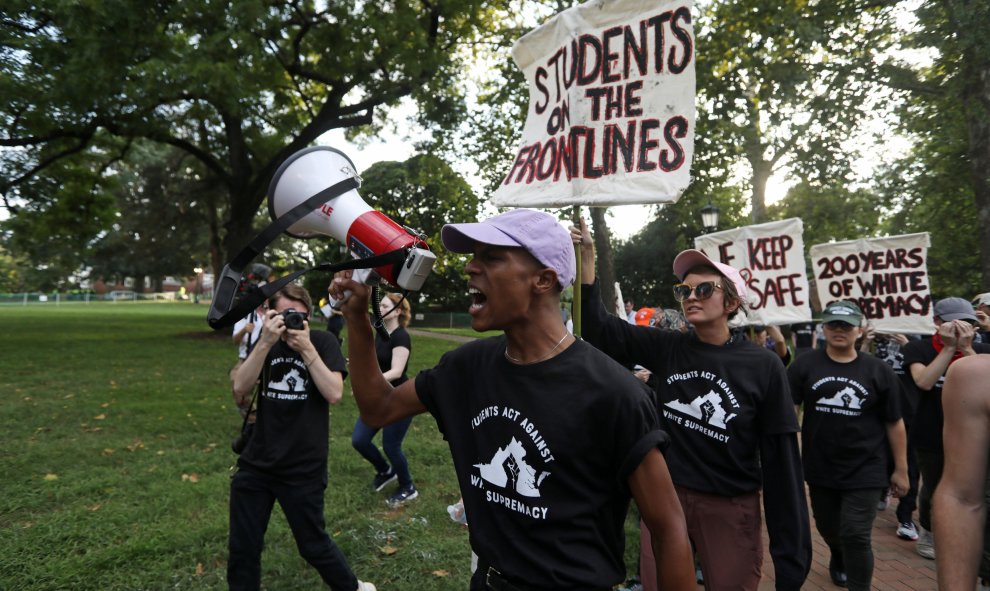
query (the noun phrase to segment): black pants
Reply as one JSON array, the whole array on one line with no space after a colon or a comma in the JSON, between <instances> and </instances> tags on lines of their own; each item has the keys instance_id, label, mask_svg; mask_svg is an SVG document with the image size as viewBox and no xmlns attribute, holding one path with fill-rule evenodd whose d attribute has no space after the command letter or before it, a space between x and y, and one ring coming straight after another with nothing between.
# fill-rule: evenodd
<instances>
[{"instance_id":1,"label":"black pants","mask_svg":"<svg viewBox=\"0 0 990 591\"><path fill-rule=\"evenodd\" d=\"M335 591L356 591L357 580L344 555L326 532L324 516L324 484L318 481L302 486L290 486L278 480L247 470L239 470L231 481L230 510L229 553L227 573L229 590L258 590L260 586L261 554L265 535L275 501L278 501L294 536L300 555L317 570L324 581Z\"/></svg>"},{"instance_id":2,"label":"black pants","mask_svg":"<svg viewBox=\"0 0 990 591\"><path fill-rule=\"evenodd\" d=\"M874 563L871 541L872 526L877 510L877 499L882 489L878 488L847 490L839 490L810 485L809 490L812 509L817 529L830 549L833 558L842 568L848 577L848 590L853 591L866 591L870 589Z\"/></svg>"},{"instance_id":3,"label":"black pants","mask_svg":"<svg viewBox=\"0 0 990 591\"><path fill-rule=\"evenodd\" d=\"M921 484L918 497L919 513L919 524L929 532L933 530L932 517L932 497L935 489L940 481L944 466L944 455L942 451L916 450L921 477Z\"/></svg>"},{"instance_id":4,"label":"black pants","mask_svg":"<svg viewBox=\"0 0 990 591\"><path fill-rule=\"evenodd\" d=\"M899 499L896 511L896 516L899 523L913 522L913 514L917 507L917 503L919 490L920 470L918 464L916 452L912 441L909 435L907 447L909 490L904 496Z\"/></svg>"}]
</instances>

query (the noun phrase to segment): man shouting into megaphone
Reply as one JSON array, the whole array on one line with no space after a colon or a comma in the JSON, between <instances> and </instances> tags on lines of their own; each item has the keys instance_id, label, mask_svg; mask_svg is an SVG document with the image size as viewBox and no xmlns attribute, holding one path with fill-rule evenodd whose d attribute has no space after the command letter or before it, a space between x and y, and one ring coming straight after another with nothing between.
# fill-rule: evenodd
<instances>
[{"instance_id":1,"label":"man shouting into megaphone","mask_svg":"<svg viewBox=\"0 0 990 591\"><path fill-rule=\"evenodd\" d=\"M335 299L352 292L341 308L348 325L352 387L364 422L376 428L425 411L431 413L448 442L470 524L471 546L480 559L470 589L543 588L610 589L625 578L623 526L630 498L634 498L651 533L660 579L664 589L693 589L696 585L684 518L662 452L669 440L659 424L650 392L624 368L568 332L560 316L560 293L575 280L575 257L569 232L553 217L535 210L517 209L479 223L449 224L442 229L442 241L449 251L473 255L465 270L472 300L469 309L475 331L502 330L505 334L468 343L444 355L439 364L395 388L384 378L376 361L372 329L367 316L370 288L352 279L350 270L337 273L329 291Z\"/></svg>"}]
</instances>

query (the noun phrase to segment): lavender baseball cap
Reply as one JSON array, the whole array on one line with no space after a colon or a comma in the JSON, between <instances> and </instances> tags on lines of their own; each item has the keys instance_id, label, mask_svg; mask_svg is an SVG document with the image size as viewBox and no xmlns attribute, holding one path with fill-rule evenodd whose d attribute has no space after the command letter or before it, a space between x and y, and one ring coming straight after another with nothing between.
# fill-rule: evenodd
<instances>
[{"instance_id":1,"label":"lavender baseball cap","mask_svg":"<svg viewBox=\"0 0 990 591\"><path fill-rule=\"evenodd\" d=\"M523 248L542 264L556 272L561 288L566 288L574 282L576 274L574 247L570 234L554 217L546 213L528 209L515 209L480 222L473 223L446 224L441 231L442 244L450 251L457 253L472 253L476 243L498 246Z\"/></svg>"},{"instance_id":2,"label":"lavender baseball cap","mask_svg":"<svg viewBox=\"0 0 990 591\"><path fill-rule=\"evenodd\" d=\"M691 269L699 265L705 265L712 266L733 283L739 296L745 301L748 295L746 283L743 279L738 270L728 265L713 260L700 251L695 249L689 249L683 251L676 256L673 263L673 273L682 281Z\"/></svg>"}]
</instances>

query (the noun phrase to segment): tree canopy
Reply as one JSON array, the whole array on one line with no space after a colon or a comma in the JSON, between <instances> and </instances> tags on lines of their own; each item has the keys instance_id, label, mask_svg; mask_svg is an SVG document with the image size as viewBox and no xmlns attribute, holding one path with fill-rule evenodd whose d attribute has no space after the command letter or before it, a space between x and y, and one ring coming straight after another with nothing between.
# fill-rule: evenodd
<instances>
[{"instance_id":1,"label":"tree canopy","mask_svg":"<svg viewBox=\"0 0 990 591\"><path fill-rule=\"evenodd\" d=\"M222 251L214 254L215 268L253 236L252 224L275 169L286 157L313 142L330 129L380 125L381 112L407 96L417 101L422 122L451 123L461 110L466 53L462 50L487 28L500 3L477 0L446 2L403 0L357 3L343 2L236 0L228 3L202 0L174 3L116 0L68 4L54 0L30 2L11 0L0 15L0 126L1 196L8 209L19 216L26 205L57 201L52 191L27 190L33 180L86 158L95 178L116 159L125 157L135 139L171 146L193 157L225 198L216 205Z\"/></svg>"}]
</instances>

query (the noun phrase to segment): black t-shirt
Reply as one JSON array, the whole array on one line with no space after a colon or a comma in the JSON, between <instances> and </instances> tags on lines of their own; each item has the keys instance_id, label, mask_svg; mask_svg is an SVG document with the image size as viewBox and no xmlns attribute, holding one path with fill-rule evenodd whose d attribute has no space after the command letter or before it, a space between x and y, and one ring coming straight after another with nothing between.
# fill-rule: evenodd
<instances>
[{"instance_id":1,"label":"black t-shirt","mask_svg":"<svg viewBox=\"0 0 990 591\"><path fill-rule=\"evenodd\" d=\"M794 405L804 404L804 419L802 427L802 451L805 479L811 485L843 490L866 488L882 488L888 485L889 450L886 431L887 425L901 418L901 383L889 366L872 355L857 352L857 359L846 363L835 362L823 349L799 357L787 370Z\"/></svg>"},{"instance_id":2,"label":"black t-shirt","mask_svg":"<svg viewBox=\"0 0 990 591\"><path fill-rule=\"evenodd\" d=\"M625 369L581 340L547 361L521 366L509 363L504 357L506 339L501 335L468 343L444 355L437 366L416 376L416 393L434 418L450 449L469 521L471 545L481 560L509 576L539 588L580 589L609 587L624 580L624 522L630 498L627 481L650 449L666 444L648 389Z\"/></svg>"},{"instance_id":3,"label":"black t-shirt","mask_svg":"<svg viewBox=\"0 0 990 591\"><path fill-rule=\"evenodd\" d=\"M912 440L916 448L922 450L942 453L943 449L942 434L944 418L941 400L945 374L942 374L930 390L923 390L915 385L918 395L918 403L912 436ZM931 336L924 339L910 342L902 348L904 356L903 365L910 376L910 367L914 364L919 363L926 366L932 363L939 353L933 345ZM990 345L982 344L973 344L976 353L990 353Z\"/></svg>"},{"instance_id":4,"label":"black t-shirt","mask_svg":"<svg viewBox=\"0 0 990 591\"><path fill-rule=\"evenodd\" d=\"M620 363L638 363L658 376L657 394L662 428L670 434L671 444L666 456L674 483L697 491L724 496L737 496L759 490L763 479L759 460L760 438L765 435L795 433L799 430L782 362L776 353L736 335L729 344L718 346L701 342L694 333L679 333L629 325L603 311L596 285L583 287L582 296L586 302L583 337Z\"/></svg>"},{"instance_id":5,"label":"black t-shirt","mask_svg":"<svg viewBox=\"0 0 990 591\"><path fill-rule=\"evenodd\" d=\"M404 327L400 326L393 332L389 334L390 338L387 342L376 332L375 343L376 356L380 370L384 373L390 370L392 366L392 353L394 348L401 347L405 347L411 352L411 337ZM407 372L409 359L407 358L406 363L403 368L402 373L399 377L389 382L394 386L398 386L408 380Z\"/></svg>"},{"instance_id":6,"label":"black t-shirt","mask_svg":"<svg viewBox=\"0 0 990 591\"><path fill-rule=\"evenodd\" d=\"M902 404L902 414L906 425L910 430L913 426L918 404L918 393L913 380L904 363L904 355L903 346L884 337L879 337L875 344L874 355L886 363L894 372L901 382Z\"/></svg>"},{"instance_id":7,"label":"black t-shirt","mask_svg":"<svg viewBox=\"0 0 990 591\"><path fill-rule=\"evenodd\" d=\"M283 479L286 483L299 483L319 479L326 485L329 426L329 404L313 383L301 356L280 339L269 352L261 377L262 386L257 403L257 419L253 434L238 461L239 467L251 469ZM312 331L310 338L320 357L329 369L346 375L346 362L335 337L328 332Z\"/></svg>"},{"instance_id":8,"label":"black t-shirt","mask_svg":"<svg viewBox=\"0 0 990 591\"><path fill-rule=\"evenodd\" d=\"M814 323L807 322L809 323L799 323L791 325L791 330L795 338L795 348L811 348L813 344L815 336Z\"/></svg>"}]
</instances>

